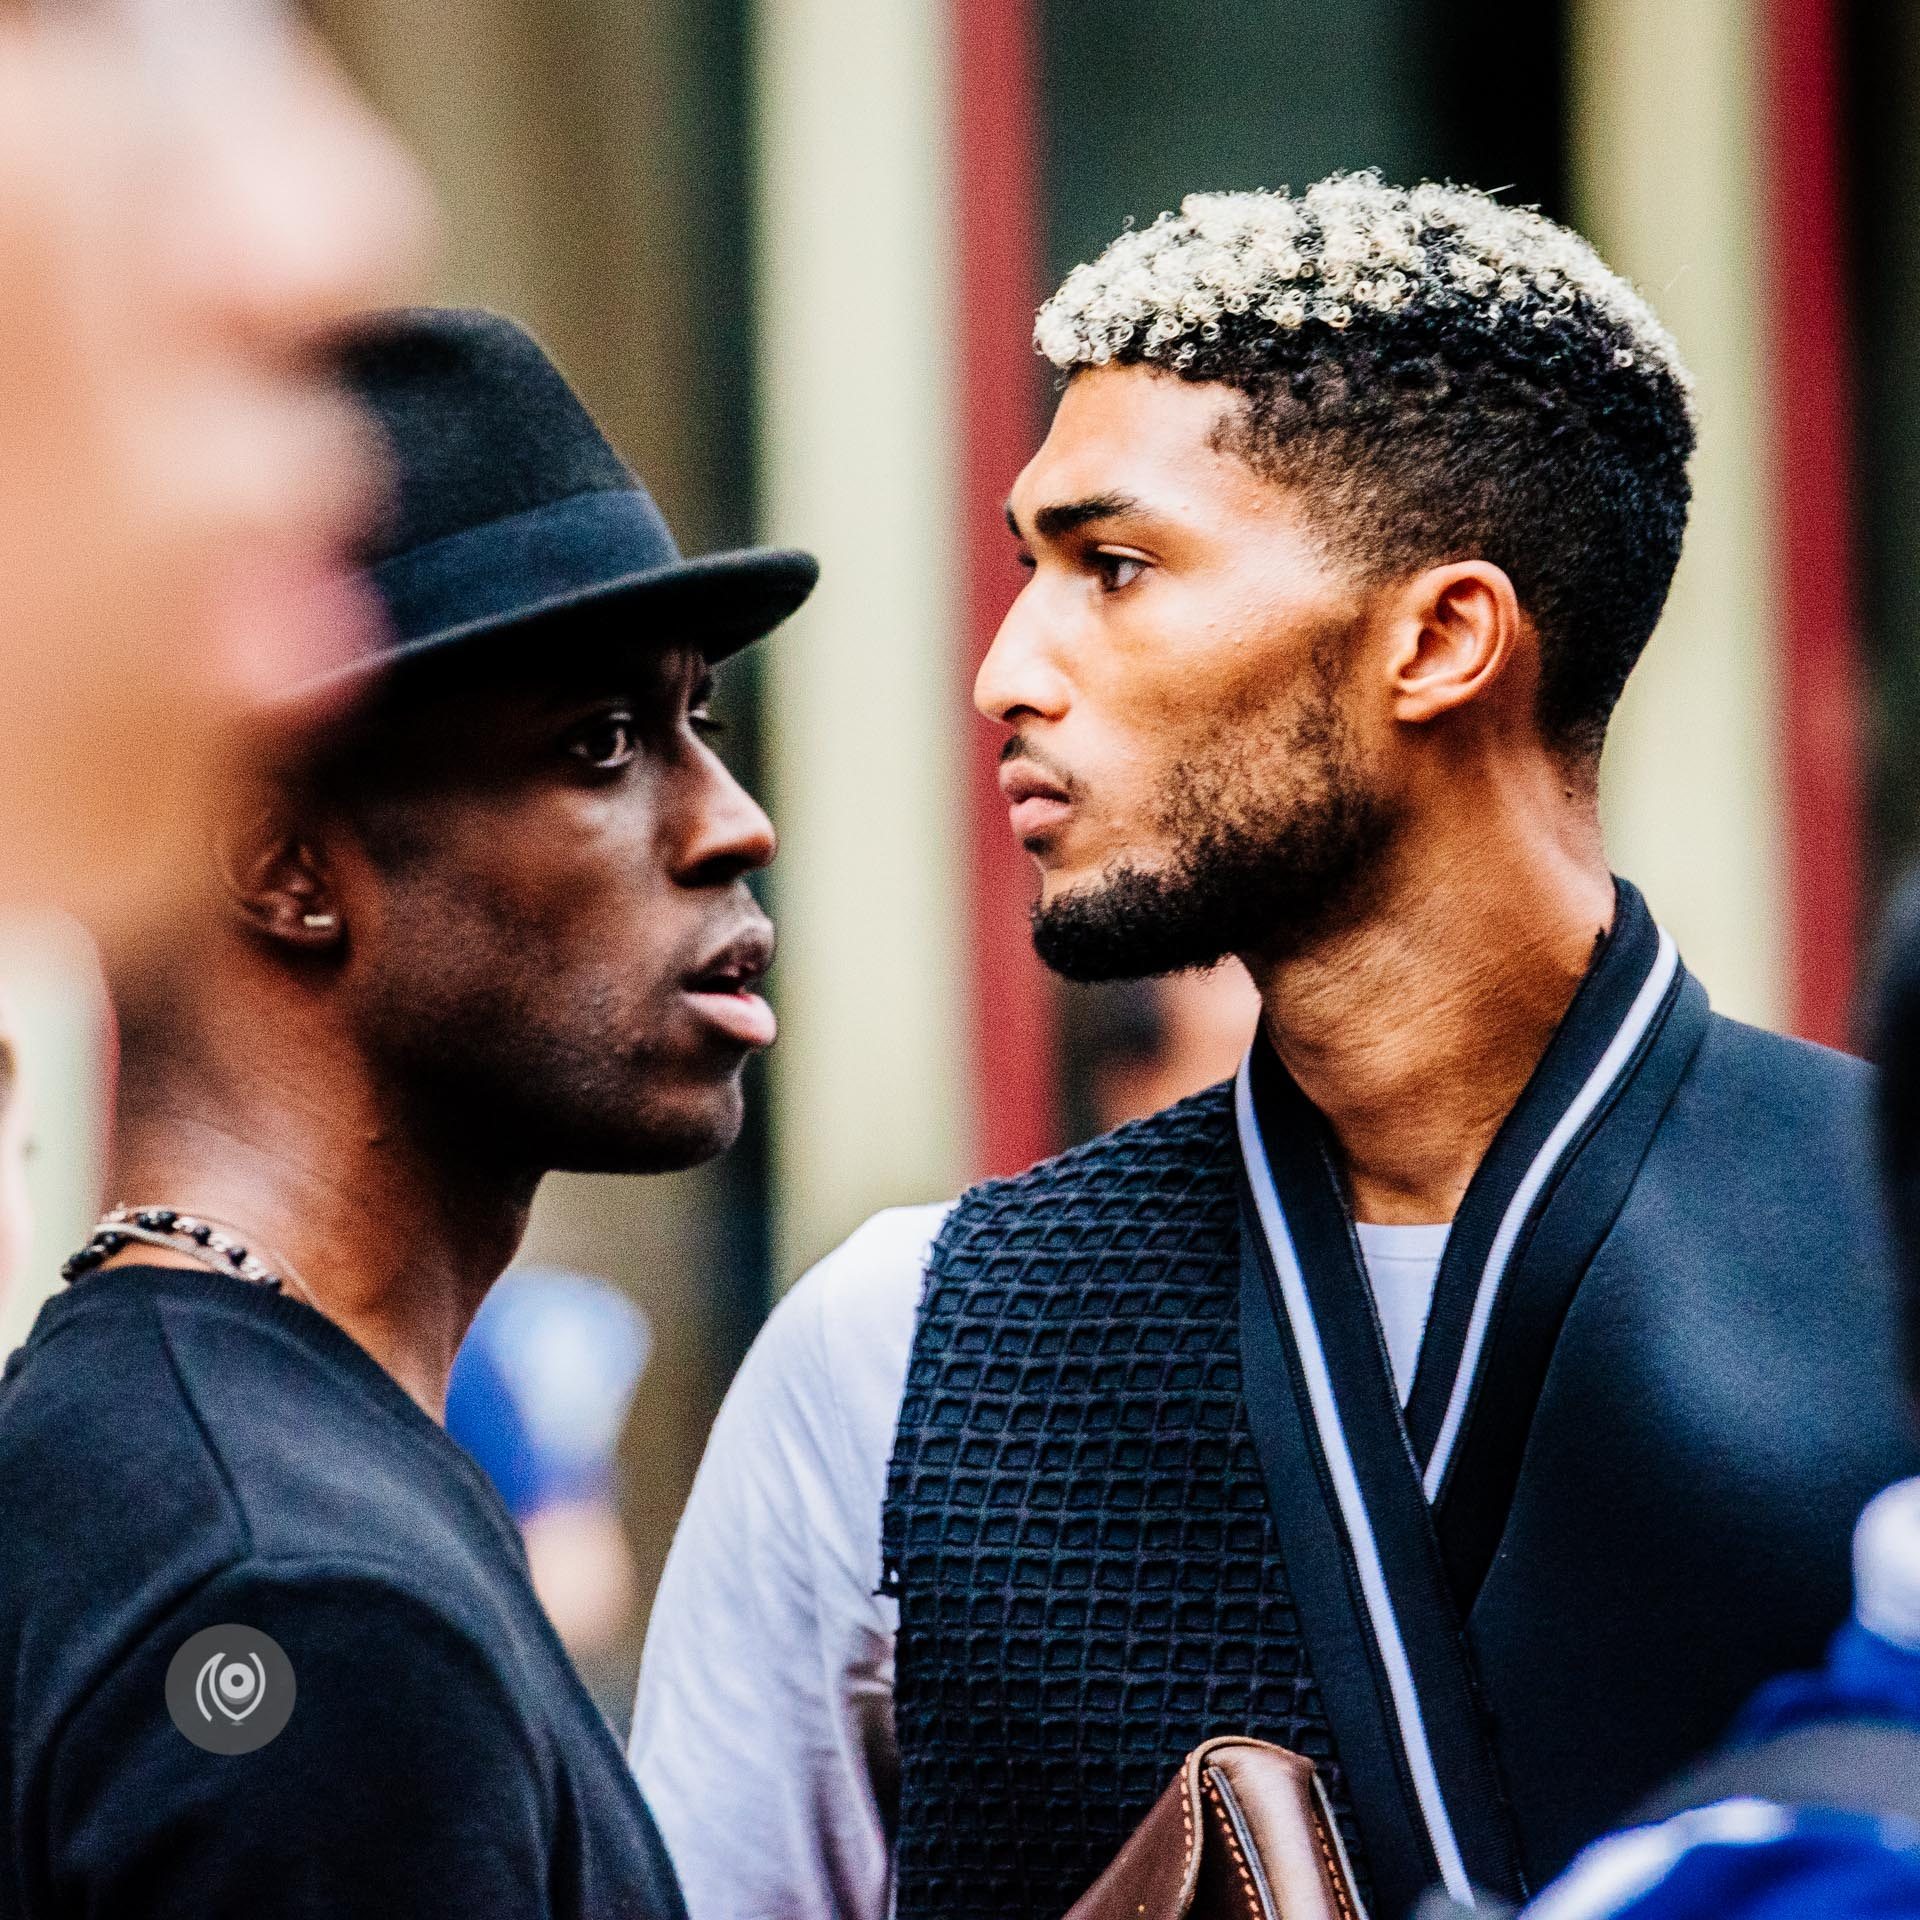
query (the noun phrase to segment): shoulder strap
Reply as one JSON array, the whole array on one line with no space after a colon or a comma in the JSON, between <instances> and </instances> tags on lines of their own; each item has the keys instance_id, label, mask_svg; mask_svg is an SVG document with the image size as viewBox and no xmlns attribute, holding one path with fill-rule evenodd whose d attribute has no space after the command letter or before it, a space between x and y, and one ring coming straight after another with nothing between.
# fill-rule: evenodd
<instances>
[{"instance_id":1,"label":"shoulder strap","mask_svg":"<svg viewBox=\"0 0 1920 1920\"><path fill-rule=\"evenodd\" d=\"M1462 1899L1481 1886L1509 1899L1525 1896L1517 1842L1480 1707L1477 1687L1414 1463L1403 1455L1399 1473L1373 1476L1370 1502L1329 1389L1326 1357L1309 1311L1285 1297L1287 1280L1299 1291L1297 1260L1283 1282L1257 1194L1248 1194L1242 1214L1241 1336L1244 1401L1267 1489L1276 1543L1292 1590L1308 1666L1317 1684L1358 1824L1376 1903L1384 1912L1404 1912L1436 1879ZM1279 1251L1292 1261L1292 1248L1282 1230Z\"/></svg>"}]
</instances>

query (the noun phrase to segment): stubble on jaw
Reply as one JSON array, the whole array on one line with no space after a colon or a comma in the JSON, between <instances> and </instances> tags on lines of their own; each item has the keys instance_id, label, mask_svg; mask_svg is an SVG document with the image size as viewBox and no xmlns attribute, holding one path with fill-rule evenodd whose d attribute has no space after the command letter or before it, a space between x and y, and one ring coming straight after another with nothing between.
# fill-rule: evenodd
<instances>
[{"instance_id":1,"label":"stubble on jaw","mask_svg":"<svg viewBox=\"0 0 1920 1920\"><path fill-rule=\"evenodd\" d=\"M1352 629L1319 635L1312 648L1299 701L1277 730L1270 714L1223 713L1213 750L1175 763L1154 803L1155 837L1168 854L1150 865L1122 853L1094 881L1035 905L1031 918L1036 952L1049 968L1071 980L1086 982L1144 978L1206 968L1235 953L1285 959L1360 916L1394 824L1392 811L1366 780L1342 706Z\"/></svg>"}]
</instances>

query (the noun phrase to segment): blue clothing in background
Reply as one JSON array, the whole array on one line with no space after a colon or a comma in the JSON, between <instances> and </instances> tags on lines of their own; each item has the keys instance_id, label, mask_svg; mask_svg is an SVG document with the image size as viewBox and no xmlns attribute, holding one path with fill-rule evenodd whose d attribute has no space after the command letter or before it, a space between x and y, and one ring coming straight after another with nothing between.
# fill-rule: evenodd
<instances>
[{"instance_id":1,"label":"blue clothing in background","mask_svg":"<svg viewBox=\"0 0 1920 1920\"><path fill-rule=\"evenodd\" d=\"M1722 1802L1598 1843L1560 1881L1527 1910L1526 1920L1839 1920L1889 1920L1920 1915L1920 1825L1810 1809L1787 1809L1753 1799Z\"/></svg>"},{"instance_id":2,"label":"blue clothing in background","mask_svg":"<svg viewBox=\"0 0 1920 1920\"><path fill-rule=\"evenodd\" d=\"M1902 1814L1880 1817L1813 1806L1784 1806L1754 1797L1719 1801L1596 1843L1527 1910L1523 1920L1891 1920L1920 1920L1920 1821ZM1741 1750L1807 1729L1871 1726L1910 1729L1920 1743L1920 1480L1890 1488L1869 1505L1855 1540L1856 1618L1836 1635L1825 1668L1775 1681L1755 1698L1734 1729L1733 1765ZM1850 1797L1873 1782L1834 1781L1837 1799Z\"/></svg>"},{"instance_id":3,"label":"blue clothing in background","mask_svg":"<svg viewBox=\"0 0 1920 1920\"><path fill-rule=\"evenodd\" d=\"M550 1505L611 1498L615 1450L628 1408L648 1357L650 1337L644 1314L611 1285L589 1276L530 1267L509 1272L490 1292L455 1360L449 1384L446 1430L483 1468L520 1525Z\"/></svg>"}]
</instances>

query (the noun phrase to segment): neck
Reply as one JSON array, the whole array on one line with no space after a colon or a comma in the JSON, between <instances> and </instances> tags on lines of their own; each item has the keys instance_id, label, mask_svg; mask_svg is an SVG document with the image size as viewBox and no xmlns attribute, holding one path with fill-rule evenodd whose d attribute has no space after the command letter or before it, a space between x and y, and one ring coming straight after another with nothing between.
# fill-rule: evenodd
<instances>
[{"instance_id":1,"label":"neck","mask_svg":"<svg viewBox=\"0 0 1920 1920\"><path fill-rule=\"evenodd\" d=\"M1261 993L1264 1029L1290 1073L1329 1123L1342 1158L1356 1218L1385 1225L1451 1221L1499 1127L1525 1087L1591 964L1597 939L1613 922L1613 887L1593 810L1561 792L1558 805L1464 811L1460 832L1404 832L1354 921L1301 951L1246 960Z\"/></svg>"},{"instance_id":2,"label":"neck","mask_svg":"<svg viewBox=\"0 0 1920 1920\"><path fill-rule=\"evenodd\" d=\"M128 1204L169 1206L229 1224L256 1254L366 1349L434 1419L444 1420L448 1376L456 1351L486 1292L511 1260L524 1235L537 1175L476 1175L422 1149L416 1129L400 1127L351 1059L306 1056L297 1065L251 1062L240 1072L201 1062L196 1072L126 1070L110 1191ZM138 1247L123 1262L191 1264L187 1258Z\"/></svg>"}]
</instances>

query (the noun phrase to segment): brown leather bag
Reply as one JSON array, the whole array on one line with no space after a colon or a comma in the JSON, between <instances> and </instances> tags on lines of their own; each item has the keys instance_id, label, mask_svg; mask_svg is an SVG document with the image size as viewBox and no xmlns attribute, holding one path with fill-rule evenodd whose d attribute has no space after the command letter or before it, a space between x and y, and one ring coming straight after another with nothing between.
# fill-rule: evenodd
<instances>
[{"instance_id":1,"label":"brown leather bag","mask_svg":"<svg viewBox=\"0 0 1920 1920\"><path fill-rule=\"evenodd\" d=\"M1225 1736L1198 1746L1113 1862L1069 1913L1067 1920L1366 1920L1331 1811L1311 1761L1275 1744Z\"/></svg>"}]
</instances>

